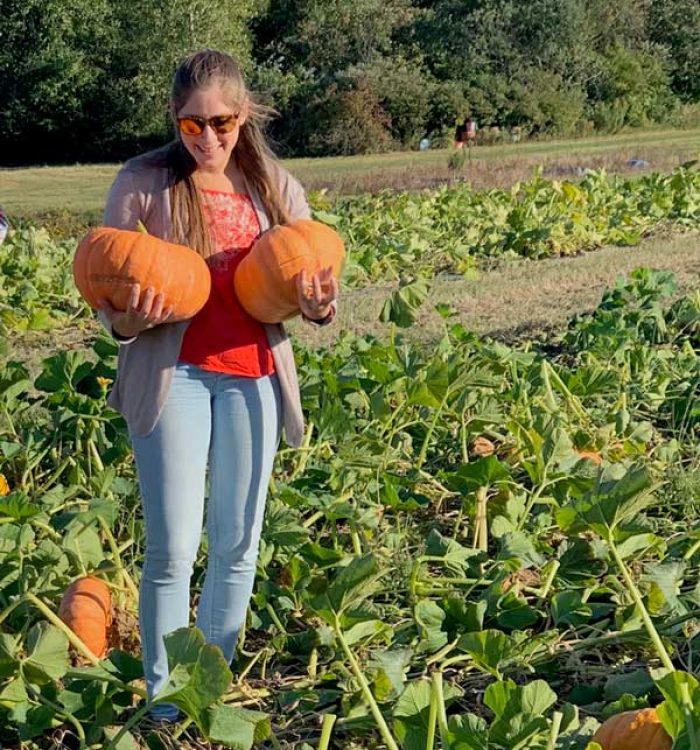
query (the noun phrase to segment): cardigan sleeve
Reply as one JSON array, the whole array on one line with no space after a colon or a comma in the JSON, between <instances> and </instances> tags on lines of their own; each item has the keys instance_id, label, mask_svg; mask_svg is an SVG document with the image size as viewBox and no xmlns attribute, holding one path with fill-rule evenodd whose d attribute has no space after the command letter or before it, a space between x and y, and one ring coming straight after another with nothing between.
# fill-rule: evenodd
<instances>
[{"instance_id":1,"label":"cardigan sleeve","mask_svg":"<svg viewBox=\"0 0 700 750\"><path fill-rule=\"evenodd\" d=\"M142 218L140 194L135 185L134 174L132 170L122 168L116 177L109 191L104 212L103 225L119 229L135 230L138 220Z\"/></svg>"},{"instance_id":2,"label":"cardigan sleeve","mask_svg":"<svg viewBox=\"0 0 700 750\"><path fill-rule=\"evenodd\" d=\"M302 186L295 178L290 175L285 186L285 190L283 196L289 206L290 216L292 220L303 219L311 219L311 210L306 195L305 191Z\"/></svg>"}]
</instances>

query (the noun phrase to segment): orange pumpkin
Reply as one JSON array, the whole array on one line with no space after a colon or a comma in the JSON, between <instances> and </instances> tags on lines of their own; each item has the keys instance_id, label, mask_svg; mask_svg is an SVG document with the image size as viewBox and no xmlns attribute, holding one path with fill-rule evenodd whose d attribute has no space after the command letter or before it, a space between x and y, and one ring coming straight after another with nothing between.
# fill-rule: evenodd
<instances>
[{"instance_id":1,"label":"orange pumpkin","mask_svg":"<svg viewBox=\"0 0 700 750\"><path fill-rule=\"evenodd\" d=\"M345 256L343 239L329 226L312 220L302 219L283 225L275 226L262 235L239 264L234 277L235 292L242 306L253 318L264 323L279 323L299 313L297 298L296 278L303 268L309 277L320 269L331 266L336 277L340 276Z\"/></svg>"},{"instance_id":2,"label":"orange pumpkin","mask_svg":"<svg viewBox=\"0 0 700 750\"><path fill-rule=\"evenodd\" d=\"M89 576L75 580L65 592L59 606L59 617L85 644L96 657L100 658L105 655L108 645L108 632L112 619L112 604L110 591L105 582L94 577Z\"/></svg>"},{"instance_id":3,"label":"orange pumpkin","mask_svg":"<svg viewBox=\"0 0 700 750\"><path fill-rule=\"evenodd\" d=\"M73 263L74 280L80 293L92 308L97 308L100 299L107 299L116 310L125 311L134 284L139 283L142 291L149 286L164 294L164 308L173 307L171 322L189 319L203 307L210 294L211 277L205 261L197 252L185 246L171 243L141 232L100 227L90 230L78 246Z\"/></svg>"},{"instance_id":4,"label":"orange pumpkin","mask_svg":"<svg viewBox=\"0 0 700 750\"><path fill-rule=\"evenodd\" d=\"M595 733L592 740L597 743L605 750L671 750L673 743L672 738L666 733L654 708L646 708L621 713L608 718Z\"/></svg>"}]
</instances>

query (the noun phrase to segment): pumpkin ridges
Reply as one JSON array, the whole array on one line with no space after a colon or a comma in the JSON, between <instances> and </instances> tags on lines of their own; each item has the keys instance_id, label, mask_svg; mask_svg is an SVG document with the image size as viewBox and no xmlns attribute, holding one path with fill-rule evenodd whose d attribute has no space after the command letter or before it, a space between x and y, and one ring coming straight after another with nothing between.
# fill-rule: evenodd
<instances>
[{"instance_id":1,"label":"pumpkin ridges","mask_svg":"<svg viewBox=\"0 0 700 750\"><path fill-rule=\"evenodd\" d=\"M151 235L108 227L98 227L89 231L79 245L74 258L73 269L76 286L91 307L97 307L99 299L107 298L117 310L125 310L134 283L139 282L142 290L149 286L164 294L164 308L173 307L172 322L191 318L205 303L209 295L211 283L209 270L203 258L193 250L185 246L167 242Z\"/></svg>"},{"instance_id":2,"label":"pumpkin ridges","mask_svg":"<svg viewBox=\"0 0 700 750\"><path fill-rule=\"evenodd\" d=\"M105 654L108 646L108 629L112 620L112 604L110 591L106 583L100 579L91 576L76 579L66 590L59 605L59 616L76 634L99 659Z\"/></svg>"},{"instance_id":3,"label":"pumpkin ridges","mask_svg":"<svg viewBox=\"0 0 700 750\"><path fill-rule=\"evenodd\" d=\"M263 323L279 323L299 313L296 286L296 277L304 268L310 276L325 266L331 266L337 278L340 274L344 260L344 246L342 238L330 227L309 219L300 219L288 224L276 226L263 233L237 267L234 282L236 294L243 308L254 318Z\"/></svg>"},{"instance_id":4,"label":"pumpkin ridges","mask_svg":"<svg viewBox=\"0 0 700 750\"><path fill-rule=\"evenodd\" d=\"M286 282L294 278L304 267L310 275L316 272L316 259L310 241L299 225L301 221L285 226L287 232L282 232L280 227L276 227L278 236L274 240L282 246L279 253L282 259L278 263L271 265L274 258L271 254L267 254L265 258L268 272L279 276L281 281ZM296 306L297 298L295 285L285 284L280 291L282 297L289 305ZM299 253L294 257L284 259L284 255L292 254L297 246L304 247L305 252Z\"/></svg>"},{"instance_id":5,"label":"pumpkin ridges","mask_svg":"<svg viewBox=\"0 0 700 750\"><path fill-rule=\"evenodd\" d=\"M134 277L133 268L134 262L130 263L130 254L125 247L121 246L117 241L119 235L107 235L105 239L107 243L108 251L115 259L115 265L118 270L118 275L128 278ZM126 309L133 286L133 282L128 284L120 284L118 291L118 300L117 298L114 305L118 309ZM134 250L140 252L141 248L139 238L134 243ZM97 257L95 257L94 262L97 266Z\"/></svg>"},{"instance_id":6,"label":"pumpkin ridges","mask_svg":"<svg viewBox=\"0 0 700 750\"><path fill-rule=\"evenodd\" d=\"M73 269L76 286L80 290L89 288L87 281L87 247L83 241L78 246L73 264ZM95 306L87 297L86 300L90 306L94 308Z\"/></svg>"}]
</instances>

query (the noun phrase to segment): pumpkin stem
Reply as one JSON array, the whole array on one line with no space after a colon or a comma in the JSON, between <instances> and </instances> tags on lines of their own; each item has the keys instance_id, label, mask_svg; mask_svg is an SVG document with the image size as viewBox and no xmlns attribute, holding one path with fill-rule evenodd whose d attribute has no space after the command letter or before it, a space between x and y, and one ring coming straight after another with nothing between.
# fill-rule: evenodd
<instances>
[{"instance_id":1,"label":"pumpkin stem","mask_svg":"<svg viewBox=\"0 0 700 750\"><path fill-rule=\"evenodd\" d=\"M333 726L337 718L336 714L324 714L321 733L321 737L319 741L318 750L327 750L330 742Z\"/></svg>"},{"instance_id":2,"label":"pumpkin stem","mask_svg":"<svg viewBox=\"0 0 700 750\"><path fill-rule=\"evenodd\" d=\"M607 541L612 555L621 572L630 593L635 603L644 625L663 665L670 672L676 671L666 648L650 616L639 591L612 538L612 532L609 532ZM685 685L681 692L681 704L684 710L684 717L692 750L698 750L698 741L695 735L693 719L694 705Z\"/></svg>"},{"instance_id":3,"label":"pumpkin stem","mask_svg":"<svg viewBox=\"0 0 700 750\"><path fill-rule=\"evenodd\" d=\"M617 565L622 575L628 590L634 601L645 628L663 665L667 670L672 671L675 669L667 650L648 612L638 588L635 583L612 538L612 534L609 534L607 540L611 554Z\"/></svg>"},{"instance_id":4,"label":"pumpkin stem","mask_svg":"<svg viewBox=\"0 0 700 750\"><path fill-rule=\"evenodd\" d=\"M119 746L123 737L125 737L130 729L135 725L149 712L153 705L153 701L149 699L144 702L143 706L136 711L120 729L107 745L104 746L105 750L116 750Z\"/></svg>"},{"instance_id":5,"label":"pumpkin stem","mask_svg":"<svg viewBox=\"0 0 700 750\"><path fill-rule=\"evenodd\" d=\"M398 745L381 711L365 677L364 673L346 640L340 623L340 619L336 612L334 615L333 630L350 665L350 670L354 675L360 686L363 696L368 704L384 742L389 750L399 750Z\"/></svg>"},{"instance_id":6,"label":"pumpkin stem","mask_svg":"<svg viewBox=\"0 0 700 750\"><path fill-rule=\"evenodd\" d=\"M443 749L450 750L448 730L448 724L443 685L443 671L435 671L432 676L431 694L434 695L437 709L437 721Z\"/></svg>"},{"instance_id":7,"label":"pumpkin stem","mask_svg":"<svg viewBox=\"0 0 700 750\"><path fill-rule=\"evenodd\" d=\"M563 715L561 711L555 711L553 714L550 734L547 746L547 750L555 750L563 718Z\"/></svg>"},{"instance_id":8,"label":"pumpkin stem","mask_svg":"<svg viewBox=\"0 0 700 750\"><path fill-rule=\"evenodd\" d=\"M137 222L136 227L136 231L137 231L144 234L149 234L148 230L145 225L140 218Z\"/></svg>"}]
</instances>

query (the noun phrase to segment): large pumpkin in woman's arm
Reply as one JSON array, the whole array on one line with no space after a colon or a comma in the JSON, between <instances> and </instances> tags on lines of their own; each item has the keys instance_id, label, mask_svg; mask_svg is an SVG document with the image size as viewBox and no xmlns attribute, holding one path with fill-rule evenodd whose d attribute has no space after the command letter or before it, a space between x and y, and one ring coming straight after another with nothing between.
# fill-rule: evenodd
<instances>
[{"instance_id":1,"label":"large pumpkin in woman's arm","mask_svg":"<svg viewBox=\"0 0 700 750\"><path fill-rule=\"evenodd\" d=\"M343 239L330 226L308 219L301 219L287 224L275 226L263 234L256 242L236 270L234 280L236 294L243 308L255 319L264 323L278 323L299 314L296 282L296 277L303 268L308 278L321 269L331 266L336 279L340 276L345 258Z\"/></svg>"},{"instance_id":2,"label":"large pumpkin in woman's arm","mask_svg":"<svg viewBox=\"0 0 700 750\"><path fill-rule=\"evenodd\" d=\"M173 314L168 322L175 322L191 318L205 305L210 293L211 277L206 263L200 255L186 246L170 243L143 232L116 229L108 227L98 227L90 231L78 246L73 263L74 278L78 290L91 307L98 308L100 299L107 299L116 310L125 311L133 285L139 283L142 292L150 286L164 295L164 309L172 306Z\"/></svg>"}]
</instances>

